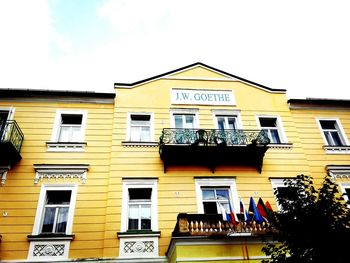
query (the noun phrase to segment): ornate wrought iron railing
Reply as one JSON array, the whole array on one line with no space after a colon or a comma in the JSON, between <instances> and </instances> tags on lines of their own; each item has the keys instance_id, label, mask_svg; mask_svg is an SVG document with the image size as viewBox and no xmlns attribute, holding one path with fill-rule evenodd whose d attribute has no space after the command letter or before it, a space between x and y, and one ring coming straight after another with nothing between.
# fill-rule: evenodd
<instances>
[{"instance_id":1,"label":"ornate wrought iron railing","mask_svg":"<svg viewBox=\"0 0 350 263\"><path fill-rule=\"evenodd\" d=\"M8 121L0 122L0 143L3 143L10 142L19 153L24 139L24 136L16 121L15 120L12 120Z\"/></svg>"},{"instance_id":2,"label":"ornate wrought iron railing","mask_svg":"<svg viewBox=\"0 0 350 263\"><path fill-rule=\"evenodd\" d=\"M198 144L209 145L221 145L232 146L253 144L260 145L266 145L270 143L270 140L266 132L262 130L252 130L230 129L193 129L171 128L164 128L160 137L160 144L190 144L194 145Z\"/></svg>"}]
</instances>

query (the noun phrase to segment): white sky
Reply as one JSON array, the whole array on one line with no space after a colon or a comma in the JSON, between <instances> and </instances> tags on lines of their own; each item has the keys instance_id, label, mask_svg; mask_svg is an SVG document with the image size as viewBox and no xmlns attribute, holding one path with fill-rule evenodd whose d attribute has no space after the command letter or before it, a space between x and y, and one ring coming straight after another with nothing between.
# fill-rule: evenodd
<instances>
[{"instance_id":1,"label":"white sky","mask_svg":"<svg viewBox=\"0 0 350 263\"><path fill-rule=\"evenodd\" d=\"M308 97L350 99L350 82L349 78L350 62L350 2L346 1L299 0L289 1L258 1L154 0L30 0L0 0L0 88L43 89L82 90L105 92L112 92L114 82L133 82L197 62L201 62L266 86L278 89L287 89L288 98L303 98Z\"/></svg>"}]
</instances>

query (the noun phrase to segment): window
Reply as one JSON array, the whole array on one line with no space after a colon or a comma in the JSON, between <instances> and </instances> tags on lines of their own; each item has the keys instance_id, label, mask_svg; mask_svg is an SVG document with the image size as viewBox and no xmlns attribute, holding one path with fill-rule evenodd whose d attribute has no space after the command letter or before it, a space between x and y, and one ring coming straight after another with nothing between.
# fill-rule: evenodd
<instances>
[{"instance_id":1,"label":"window","mask_svg":"<svg viewBox=\"0 0 350 263\"><path fill-rule=\"evenodd\" d=\"M84 135L86 123L86 112L82 111L57 111L54 126L53 132L51 140L53 142L69 143L74 142L82 142L84 138Z\"/></svg>"},{"instance_id":2,"label":"window","mask_svg":"<svg viewBox=\"0 0 350 263\"><path fill-rule=\"evenodd\" d=\"M231 199L229 193L229 189L227 188L216 188L202 187L201 190L202 190L202 194L203 206L204 214L219 214L221 210L221 208L220 210L221 205L227 210L225 211L230 211L229 204L229 203Z\"/></svg>"},{"instance_id":3,"label":"window","mask_svg":"<svg viewBox=\"0 0 350 263\"><path fill-rule=\"evenodd\" d=\"M40 193L38 205L35 222L33 230L33 235L44 234L53 234L57 233L64 234L71 234L74 209L77 191L77 186L51 186L43 185Z\"/></svg>"},{"instance_id":4,"label":"window","mask_svg":"<svg viewBox=\"0 0 350 263\"><path fill-rule=\"evenodd\" d=\"M341 186L341 190L344 195L343 196L344 200L347 202L349 202L350 198L350 183L342 183ZM349 204L348 205L349 207Z\"/></svg>"},{"instance_id":5,"label":"window","mask_svg":"<svg viewBox=\"0 0 350 263\"><path fill-rule=\"evenodd\" d=\"M271 181L274 194L277 189L279 193L279 198L282 198L287 200L290 199L295 199L295 198L297 194L296 188L292 187L289 187L283 183L285 179L271 179ZM278 209L281 210L282 208L280 204L279 203L277 196L275 196Z\"/></svg>"},{"instance_id":6,"label":"window","mask_svg":"<svg viewBox=\"0 0 350 263\"><path fill-rule=\"evenodd\" d=\"M152 188L129 188L129 202L128 207L129 211L128 218L128 230L151 230L151 202Z\"/></svg>"},{"instance_id":7,"label":"window","mask_svg":"<svg viewBox=\"0 0 350 263\"><path fill-rule=\"evenodd\" d=\"M122 216L121 231L125 232L129 230L147 230L156 231L158 230L157 209L157 179L123 179L123 185Z\"/></svg>"},{"instance_id":8,"label":"window","mask_svg":"<svg viewBox=\"0 0 350 263\"><path fill-rule=\"evenodd\" d=\"M151 114L129 114L129 124L130 122L129 128L130 126L128 133L127 131L128 136L127 140L135 142L148 142L153 140L151 132L152 131L153 115Z\"/></svg>"},{"instance_id":9,"label":"window","mask_svg":"<svg viewBox=\"0 0 350 263\"><path fill-rule=\"evenodd\" d=\"M192 129L197 127L198 125L198 119L197 114L198 110L196 109L172 109L171 112L171 127L175 128L184 129Z\"/></svg>"},{"instance_id":10,"label":"window","mask_svg":"<svg viewBox=\"0 0 350 263\"><path fill-rule=\"evenodd\" d=\"M237 127L237 117L233 116L216 115L217 125L218 129L222 130L227 129L236 129Z\"/></svg>"},{"instance_id":11,"label":"window","mask_svg":"<svg viewBox=\"0 0 350 263\"><path fill-rule=\"evenodd\" d=\"M326 145L331 146L343 146L347 144L343 135L342 130L340 124L337 120L319 120L319 125L322 131L322 132Z\"/></svg>"},{"instance_id":12,"label":"window","mask_svg":"<svg viewBox=\"0 0 350 263\"><path fill-rule=\"evenodd\" d=\"M262 130L266 132L270 140L270 143L278 144L282 143L286 141L284 138L285 137L280 122L279 118L275 117L268 117L262 116L264 117L258 117L259 125L261 129Z\"/></svg>"},{"instance_id":13,"label":"window","mask_svg":"<svg viewBox=\"0 0 350 263\"><path fill-rule=\"evenodd\" d=\"M197 199L197 208L199 213L210 214L217 214L221 213L220 208L222 204L226 211L230 211L229 206L230 203L236 213L239 213L239 204L237 192L236 188L235 179L227 178L223 179L215 178L199 178L195 179L195 183Z\"/></svg>"},{"instance_id":14,"label":"window","mask_svg":"<svg viewBox=\"0 0 350 263\"><path fill-rule=\"evenodd\" d=\"M71 191L69 190L60 191L56 190L46 192L46 199L44 209L42 224L41 233L65 233L68 219L68 214L71 196Z\"/></svg>"}]
</instances>

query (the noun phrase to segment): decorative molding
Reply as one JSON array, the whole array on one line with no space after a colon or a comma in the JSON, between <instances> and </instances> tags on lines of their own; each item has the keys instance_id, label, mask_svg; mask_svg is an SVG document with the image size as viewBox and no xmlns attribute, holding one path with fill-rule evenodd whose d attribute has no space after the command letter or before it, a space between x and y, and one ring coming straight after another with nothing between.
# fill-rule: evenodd
<instances>
[{"instance_id":1,"label":"decorative molding","mask_svg":"<svg viewBox=\"0 0 350 263\"><path fill-rule=\"evenodd\" d=\"M122 144L124 147L128 147L145 148L154 148L159 146L158 142L139 142L127 141L123 141Z\"/></svg>"},{"instance_id":2,"label":"decorative molding","mask_svg":"<svg viewBox=\"0 0 350 263\"><path fill-rule=\"evenodd\" d=\"M291 149L293 148L293 144L291 143L283 143L279 144L269 144L266 146L270 149Z\"/></svg>"},{"instance_id":3,"label":"decorative molding","mask_svg":"<svg viewBox=\"0 0 350 263\"><path fill-rule=\"evenodd\" d=\"M348 146L332 146L326 145L322 147L325 149L325 150L327 154L350 154L350 146L346 145Z\"/></svg>"},{"instance_id":4,"label":"decorative molding","mask_svg":"<svg viewBox=\"0 0 350 263\"><path fill-rule=\"evenodd\" d=\"M120 257L130 257L134 258L143 257L157 257L158 255L158 237L146 237L142 235L143 236L133 237L128 237L126 236L120 237L120 246L119 253Z\"/></svg>"},{"instance_id":5,"label":"decorative molding","mask_svg":"<svg viewBox=\"0 0 350 263\"><path fill-rule=\"evenodd\" d=\"M69 248L70 246L70 241L53 241L44 240L40 241L34 241L30 242L30 245L28 255L28 260L43 261L47 262L52 261L68 259Z\"/></svg>"},{"instance_id":6,"label":"decorative molding","mask_svg":"<svg viewBox=\"0 0 350 263\"><path fill-rule=\"evenodd\" d=\"M0 166L0 170L1 182L1 186L5 185L5 183L7 178L7 174L11 167L9 166Z\"/></svg>"},{"instance_id":7,"label":"decorative molding","mask_svg":"<svg viewBox=\"0 0 350 263\"><path fill-rule=\"evenodd\" d=\"M36 184L40 181L43 181L45 177L49 182L51 178L56 180L61 179L65 180L68 179L74 180L72 179L76 178L84 184L86 183L87 177L87 171L90 165L86 164L71 164L73 165L67 164L58 165L54 164L34 164L34 168L36 172L36 174L34 180L34 184Z\"/></svg>"},{"instance_id":8,"label":"decorative molding","mask_svg":"<svg viewBox=\"0 0 350 263\"><path fill-rule=\"evenodd\" d=\"M350 165L329 165L325 167L329 175L333 177L335 179L347 178L348 180L350 177Z\"/></svg>"},{"instance_id":9,"label":"decorative molding","mask_svg":"<svg viewBox=\"0 0 350 263\"><path fill-rule=\"evenodd\" d=\"M86 142L76 142L72 143L66 142L46 142L48 152L82 152L84 151L87 144Z\"/></svg>"}]
</instances>

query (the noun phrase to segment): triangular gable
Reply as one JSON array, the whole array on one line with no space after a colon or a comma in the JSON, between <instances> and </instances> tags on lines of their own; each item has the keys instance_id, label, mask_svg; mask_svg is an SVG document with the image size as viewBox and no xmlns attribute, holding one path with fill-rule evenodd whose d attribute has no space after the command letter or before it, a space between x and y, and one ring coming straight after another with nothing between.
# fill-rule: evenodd
<instances>
[{"instance_id":1,"label":"triangular gable","mask_svg":"<svg viewBox=\"0 0 350 263\"><path fill-rule=\"evenodd\" d=\"M205 79L213 79L228 80L232 80L233 78L229 76L223 74L217 71L215 71L201 65L197 65L193 67L179 72L176 72L165 77L178 78L186 78Z\"/></svg>"},{"instance_id":2,"label":"triangular gable","mask_svg":"<svg viewBox=\"0 0 350 263\"><path fill-rule=\"evenodd\" d=\"M284 89L272 89L263 85L259 84L237 76L212 67L200 62L198 62L193 64L180 68L158 75L142 80L131 83L115 83L114 86L116 88L133 88L140 85L153 81L164 78L181 78L210 79L227 80L240 81L269 92L278 93L284 93L287 91Z\"/></svg>"}]
</instances>

